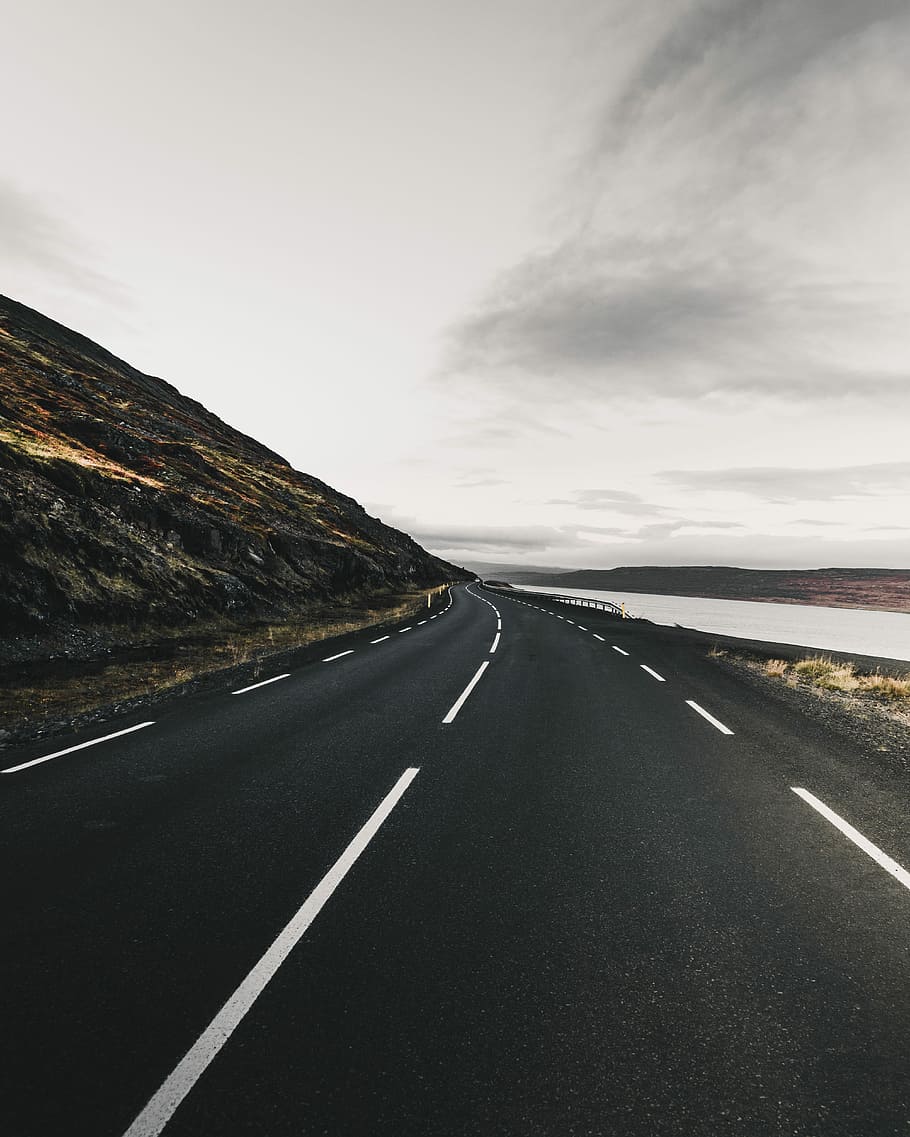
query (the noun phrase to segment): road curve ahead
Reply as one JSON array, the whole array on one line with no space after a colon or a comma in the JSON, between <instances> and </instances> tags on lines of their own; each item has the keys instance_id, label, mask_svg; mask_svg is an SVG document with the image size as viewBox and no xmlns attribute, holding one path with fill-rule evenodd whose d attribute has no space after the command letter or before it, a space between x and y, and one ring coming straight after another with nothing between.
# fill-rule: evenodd
<instances>
[{"instance_id":1,"label":"road curve ahead","mask_svg":"<svg viewBox=\"0 0 910 1137\"><path fill-rule=\"evenodd\" d=\"M658 628L473 586L454 588L433 610L385 633L355 637L311 663L224 694L180 701L49 746L36 743L3 753L1 780L3 993L0 1131L9 1137L203 1137L235 1134L417 1137L595 1135L906 1135L910 1126L907 975L910 920L910 840L904 784L883 770L862 768L834 735L776 706Z\"/></svg>"}]
</instances>

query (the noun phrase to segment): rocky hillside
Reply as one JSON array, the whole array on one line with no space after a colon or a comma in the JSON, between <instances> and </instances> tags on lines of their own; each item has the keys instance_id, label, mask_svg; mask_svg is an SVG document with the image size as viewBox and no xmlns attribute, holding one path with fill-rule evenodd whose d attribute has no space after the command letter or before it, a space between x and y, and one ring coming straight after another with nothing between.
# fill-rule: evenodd
<instances>
[{"instance_id":1,"label":"rocky hillside","mask_svg":"<svg viewBox=\"0 0 910 1137\"><path fill-rule=\"evenodd\" d=\"M311 603L466 578L467 573L428 554L409 537L371 517L359 505L236 430L162 380L141 373L86 338L13 301L0 296L0 637L4 660L78 641L107 642L115 628L180 627L216 617L277 619Z\"/></svg>"}]
</instances>

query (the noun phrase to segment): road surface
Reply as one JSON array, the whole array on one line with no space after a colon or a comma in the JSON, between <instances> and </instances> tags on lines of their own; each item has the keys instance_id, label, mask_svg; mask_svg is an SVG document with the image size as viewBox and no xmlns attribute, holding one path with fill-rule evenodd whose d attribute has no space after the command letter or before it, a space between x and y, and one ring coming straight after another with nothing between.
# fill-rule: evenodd
<instances>
[{"instance_id":1,"label":"road surface","mask_svg":"<svg viewBox=\"0 0 910 1137\"><path fill-rule=\"evenodd\" d=\"M571 1135L869 1135L910 1133L908 956L910 835L906 787L896 775L865 767L818 724L781 709L656 627L483 588L458 586L429 613L389 632L348 636L319 660L240 692L185 698L69 738L5 750L0 759L3 996L0 1131L5 1137L197 1137L234 1134L429 1137Z\"/></svg>"}]
</instances>

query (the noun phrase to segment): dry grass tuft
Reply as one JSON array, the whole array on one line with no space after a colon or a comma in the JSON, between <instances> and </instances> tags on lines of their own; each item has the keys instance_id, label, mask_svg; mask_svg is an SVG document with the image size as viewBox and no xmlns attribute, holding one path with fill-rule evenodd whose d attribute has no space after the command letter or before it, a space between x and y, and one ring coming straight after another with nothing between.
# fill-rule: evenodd
<instances>
[{"instance_id":1,"label":"dry grass tuft","mask_svg":"<svg viewBox=\"0 0 910 1137\"><path fill-rule=\"evenodd\" d=\"M878 671L871 673L859 673L852 662L838 662L826 656L814 656L791 663L782 659L770 659L765 661L763 669L765 674L770 677L783 679L792 684L799 682L812 688L869 696L894 702L910 699L910 678L885 675Z\"/></svg>"}]
</instances>

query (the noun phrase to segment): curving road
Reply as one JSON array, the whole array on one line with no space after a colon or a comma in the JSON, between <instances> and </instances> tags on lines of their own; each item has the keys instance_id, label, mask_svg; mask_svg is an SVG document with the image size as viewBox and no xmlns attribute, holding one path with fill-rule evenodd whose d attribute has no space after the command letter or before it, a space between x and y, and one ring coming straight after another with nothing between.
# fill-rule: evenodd
<instances>
[{"instance_id":1,"label":"curving road","mask_svg":"<svg viewBox=\"0 0 910 1137\"><path fill-rule=\"evenodd\" d=\"M655 627L473 586L457 588L426 616L387 632L350 636L312 663L237 692L182 700L53 746L34 744L3 753L0 779L3 1005L0 1130L6 1137L201 1137L212 1134L455 1137L462 1135L905 1135L910 1127L907 990L910 840L904 782L880 769L864 769L819 725L782 710Z\"/></svg>"}]
</instances>

